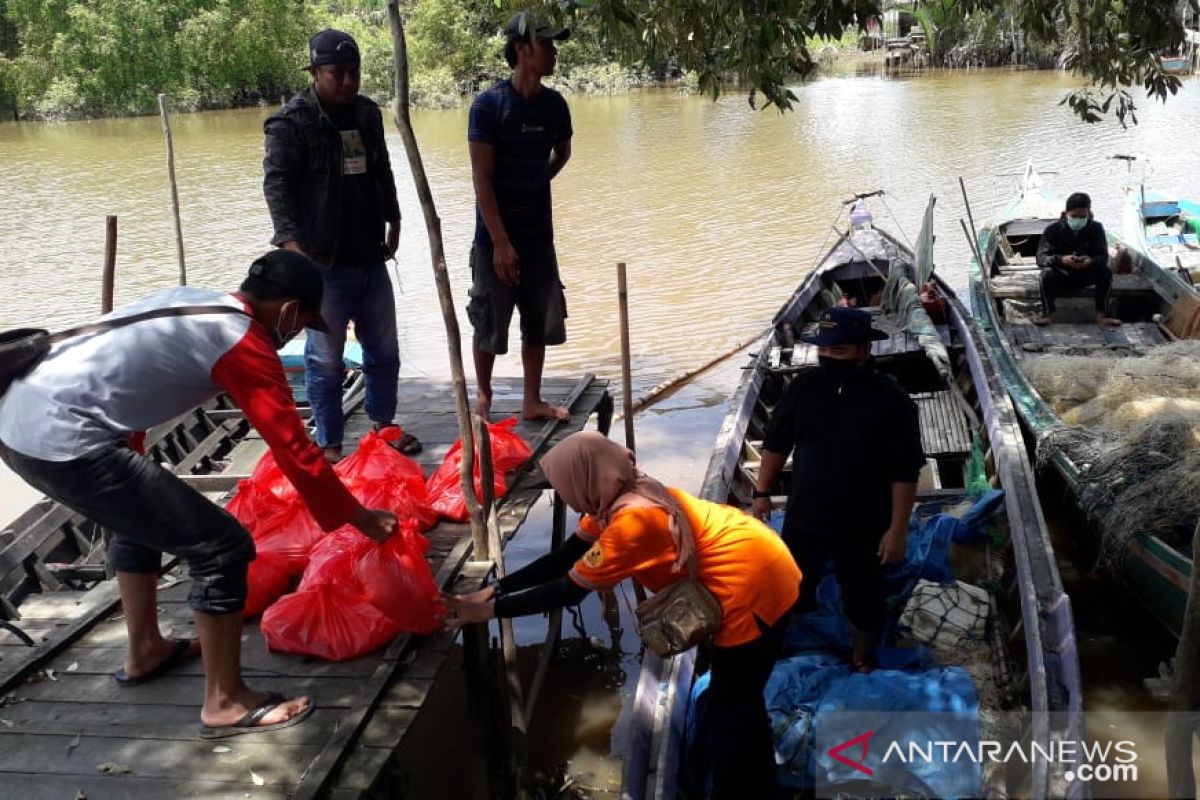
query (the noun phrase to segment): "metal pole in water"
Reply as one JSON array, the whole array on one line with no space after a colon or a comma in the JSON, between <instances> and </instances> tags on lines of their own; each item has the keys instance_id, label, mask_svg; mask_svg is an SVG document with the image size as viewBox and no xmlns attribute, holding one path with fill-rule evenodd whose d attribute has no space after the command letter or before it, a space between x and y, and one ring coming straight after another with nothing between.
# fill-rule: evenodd
<instances>
[{"instance_id":1,"label":"metal pole in water","mask_svg":"<svg viewBox=\"0 0 1200 800\"><path fill-rule=\"evenodd\" d=\"M166 145L166 152L168 176L174 223L177 257L179 265L179 282L181 286L187 284L186 273L177 186L174 163L173 141L165 93L159 93L157 97L162 120Z\"/></svg>"},{"instance_id":2,"label":"metal pole in water","mask_svg":"<svg viewBox=\"0 0 1200 800\"><path fill-rule=\"evenodd\" d=\"M625 262L617 262L617 268L621 353L622 399L624 413L625 445L632 451L636 451L634 431L630 344L628 317L628 298Z\"/></svg>"},{"instance_id":3,"label":"metal pole in water","mask_svg":"<svg viewBox=\"0 0 1200 800\"><path fill-rule=\"evenodd\" d=\"M112 311L114 300L115 268L117 237L117 215L106 215L106 230L104 259L102 279L101 313L106 314Z\"/></svg>"}]
</instances>

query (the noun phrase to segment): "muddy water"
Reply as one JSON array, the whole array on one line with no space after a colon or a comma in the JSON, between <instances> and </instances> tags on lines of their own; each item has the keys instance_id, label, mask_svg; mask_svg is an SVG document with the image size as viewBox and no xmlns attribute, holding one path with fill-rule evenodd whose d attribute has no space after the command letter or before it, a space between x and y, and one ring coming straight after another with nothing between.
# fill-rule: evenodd
<instances>
[{"instance_id":1,"label":"muddy water","mask_svg":"<svg viewBox=\"0 0 1200 800\"><path fill-rule=\"evenodd\" d=\"M877 222L913 237L928 194L938 194L936 261L954 285L964 286L967 251L957 223L965 213L956 178L964 176L980 224L1011 194L1016 174L1030 157L1065 190L1091 191L1098 218L1117 226L1125 175L1103 156L1121 152L1152 156L1151 184L1200 197L1200 154L1193 142L1200 120L1200 85L1192 78L1167 106L1145 103L1138 126L1125 130L1114 122L1084 127L1056 103L1075 83L1060 74L987 71L900 77L829 77L798 88L794 112L752 111L741 95L712 101L659 90L612 98L570 98L576 136L572 161L554 184L557 241L570 310L569 343L551 352L547 370L564 375L589 370L616 379L618 364L614 262L629 262L635 395L755 334L813 264L845 215L839 202L852 192L884 188L888 194L875 208ZM57 124L1 123L0 329L31 323L53 328L89 319L98 307L105 213L120 216L117 304L174 283L177 276L160 122L151 118ZM188 273L191 284L232 288L271 236L261 192L261 124L269 108L177 116L173 123ZM637 669L631 631L614 648L595 599L588 599L582 618L591 655L556 670L549 693L552 719L537 718L533 730L539 766L547 770L569 760L581 783L599 788L611 785L613 767L604 760L608 728ZM638 418L639 452L648 472L692 490L701 478L725 399L740 374L735 360ZM1163 642L1146 643L1135 618L1124 622L1102 611L1106 593L1085 576L1073 581L1089 703L1109 708L1152 708L1138 680L1156 665ZM399 138L388 134L405 223L396 272L402 350L406 374L445 375L445 346L419 212ZM465 142L466 110L417 112L414 119L443 226L453 287L463 327L473 200ZM534 517L509 555L516 565L544 551L550 523L544 509ZM0 517L12 518L30 502L27 493L0 476ZM540 619L518 626L523 643L541 640ZM519 362L512 356L498 363L500 373L518 374ZM453 741L454 718L433 726Z\"/></svg>"}]
</instances>

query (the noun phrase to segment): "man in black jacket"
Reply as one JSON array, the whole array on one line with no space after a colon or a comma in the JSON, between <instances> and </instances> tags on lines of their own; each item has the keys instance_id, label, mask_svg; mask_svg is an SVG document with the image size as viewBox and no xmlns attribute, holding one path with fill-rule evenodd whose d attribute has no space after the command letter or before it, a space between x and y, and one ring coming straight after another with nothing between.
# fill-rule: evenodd
<instances>
[{"instance_id":1,"label":"man in black jacket","mask_svg":"<svg viewBox=\"0 0 1200 800\"><path fill-rule=\"evenodd\" d=\"M1092 218L1090 196L1079 191L1068 197L1064 214L1060 219L1046 228L1039 244L1036 261L1041 270L1041 295L1044 313L1034 321L1039 325L1052 324L1056 308L1056 296L1061 288L1095 287L1096 324L1113 326L1120 325L1120 320L1106 316L1106 311L1113 278L1108 262L1108 243L1103 225Z\"/></svg>"},{"instance_id":2,"label":"man in black jacket","mask_svg":"<svg viewBox=\"0 0 1200 800\"><path fill-rule=\"evenodd\" d=\"M869 671L873 665L873 653L884 624L883 565L905 561L908 522L914 502L919 471L924 463L917 405L895 381L871 367L871 342L887 336L872 327L869 311L836 307L823 311L815 333L800 338L818 347L819 368L800 372L789 385L768 422L751 513L764 521L771 513L771 489L783 470L789 451L793 456L792 478L782 535L803 575L798 612L814 611L816 590L826 563L831 561L843 596L843 606L854 633L852 664L855 671Z\"/></svg>"},{"instance_id":3,"label":"man in black jacket","mask_svg":"<svg viewBox=\"0 0 1200 800\"><path fill-rule=\"evenodd\" d=\"M341 390L344 373L343 354L348 323L353 320L357 337L363 348L366 383L365 409L377 428L394 425L400 364L394 294L384 261L394 256L399 241L401 217L378 104L360 94L360 53L352 36L327 28L310 39L308 70L314 82L265 121L264 191L275 230L272 244L306 254L324 268L324 300L321 312L331 332L308 334L305 349L307 387L316 425L318 443L331 462L341 458L343 431ZM419 453L420 443L408 433L397 443L403 453Z\"/></svg>"}]
</instances>

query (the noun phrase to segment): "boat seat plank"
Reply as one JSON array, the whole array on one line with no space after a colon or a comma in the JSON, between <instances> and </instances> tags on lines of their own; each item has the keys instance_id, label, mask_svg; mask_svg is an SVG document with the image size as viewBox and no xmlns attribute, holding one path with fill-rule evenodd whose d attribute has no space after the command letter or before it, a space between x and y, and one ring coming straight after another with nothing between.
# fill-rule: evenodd
<instances>
[{"instance_id":1,"label":"boat seat plank","mask_svg":"<svg viewBox=\"0 0 1200 800\"><path fill-rule=\"evenodd\" d=\"M965 415L948 389L943 391L915 394L911 396L917 404L922 438L922 446L926 456L962 455L969 452L971 447L970 427Z\"/></svg>"},{"instance_id":2,"label":"boat seat plank","mask_svg":"<svg viewBox=\"0 0 1200 800\"><path fill-rule=\"evenodd\" d=\"M1041 296L1039 271L1027 270L1012 272L1006 270L999 275L991 278L992 295L999 300L1037 300ZM1135 297L1151 299L1156 297L1153 287L1146 278L1136 274L1114 275L1111 297ZM1060 291L1059 298L1090 298L1095 293L1091 286L1080 288L1065 288Z\"/></svg>"}]
</instances>

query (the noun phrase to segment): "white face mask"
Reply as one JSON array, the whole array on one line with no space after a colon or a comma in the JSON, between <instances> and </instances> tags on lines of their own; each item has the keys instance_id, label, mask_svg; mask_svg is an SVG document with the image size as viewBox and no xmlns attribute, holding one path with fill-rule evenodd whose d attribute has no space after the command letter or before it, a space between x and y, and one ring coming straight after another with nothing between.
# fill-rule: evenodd
<instances>
[{"instance_id":1,"label":"white face mask","mask_svg":"<svg viewBox=\"0 0 1200 800\"><path fill-rule=\"evenodd\" d=\"M280 313L272 333L276 349L281 349L298 334L303 326L299 324L299 304L294 301L281 307ZM288 321L290 308L290 321Z\"/></svg>"}]
</instances>

